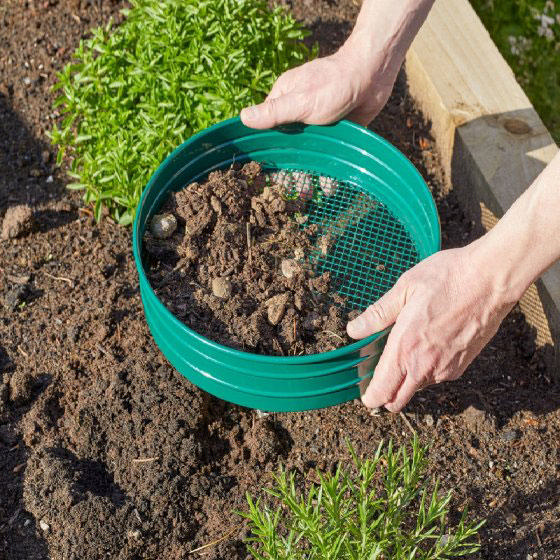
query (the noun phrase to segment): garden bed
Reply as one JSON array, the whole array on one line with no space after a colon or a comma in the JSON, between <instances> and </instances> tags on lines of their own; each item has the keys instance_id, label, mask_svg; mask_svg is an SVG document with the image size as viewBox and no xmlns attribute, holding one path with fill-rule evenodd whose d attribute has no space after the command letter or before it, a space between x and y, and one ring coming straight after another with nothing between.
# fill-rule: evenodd
<instances>
[{"instance_id":1,"label":"garden bed","mask_svg":"<svg viewBox=\"0 0 560 560\"><path fill-rule=\"evenodd\" d=\"M97 226L78 196L64 190L64 172L55 170L44 134L52 114L49 86L85 31L117 14L120 3L77 2L69 0L24 3L8 0L0 9L0 210L24 203L34 208L34 231L18 239L0 242L0 268L3 306L0 312L0 366L3 376L0 391L0 559L195 558L189 551L227 535L224 540L201 551L207 559L243 559L245 526L231 511L244 507L244 492L258 495L279 461L311 478L315 466L328 470L340 461L349 462L346 437L361 456L373 453L382 438L408 442L413 428L429 447L430 470L441 478L443 489L454 489L454 513L468 505L473 515L489 519L481 534L481 558L555 559L560 545L559 461L560 393L547 374L531 328L514 309L491 342L459 381L419 392L401 416L382 412L371 416L358 402L318 411L257 416L255 412L220 401L198 390L171 368L156 347L145 325L131 250L130 231L105 220ZM465 218L454 192L445 188L430 130L418 113L401 77L387 106L372 127L403 151L421 171L434 193L441 215L444 247L462 246L481 233L481 226ZM324 53L332 51L350 30L358 6L351 0L328 2L294 0L292 12L308 24Z\"/></svg>"}]
</instances>

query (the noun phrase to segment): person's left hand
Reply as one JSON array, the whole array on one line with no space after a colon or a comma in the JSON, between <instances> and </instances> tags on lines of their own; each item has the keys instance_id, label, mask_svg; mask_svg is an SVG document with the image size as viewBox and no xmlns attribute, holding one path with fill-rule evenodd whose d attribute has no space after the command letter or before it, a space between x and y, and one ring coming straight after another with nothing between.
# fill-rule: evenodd
<instances>
[{"instance_id":1,"label":"person's left hand","mask_svg":"<svg viewBox=\"0 0 560 560\"><path fill-rule=\"evenodd\" d=\"M497 263L485 263L478 258L476 249L481 244L476 242L464 248L442 251L431 256L403 274L392 289L346 326L351 338L360 339L394 325L389 335L385 348L362 400L365 405L371 408L385 406L389 411L398 412L407 404L416 391L428 385L458 378L496 332L502 320L514 305L520 294L513 294L499 282L500 275L496 273Z\"/></svg>"}]
</instances>

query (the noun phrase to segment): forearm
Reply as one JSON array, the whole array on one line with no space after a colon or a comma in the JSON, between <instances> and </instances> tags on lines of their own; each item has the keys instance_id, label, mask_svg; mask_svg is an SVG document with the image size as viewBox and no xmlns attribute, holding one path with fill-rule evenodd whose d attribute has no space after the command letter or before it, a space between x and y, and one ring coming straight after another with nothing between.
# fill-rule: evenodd
<instances>
[{"instance_id":1,"label":"forearm","mask_svg":"<svg viewBox=\"0 0 560 560\"><path fill-rule=\"evenodd\" d=\"M512 302L517 301L531 283L560 258L560 151L553 160L512 206L494 228L472 245L473 264L483 272L488 271L492 276L496 291L503 298Z\"/></svg>"},{"instance_id":2,"label":"forearm","mask_svg":"<svg viewBox=\"0 0 560 560\"><path fill-rule=\"evenodd\" d=\"M365 68L384 68L396 73L402 64L406 53L414 38L427 16L434 0L364 0L363 4L356 22L354 29L342 49L351 52L360 59Z\"/></svg>"}]
</instances>

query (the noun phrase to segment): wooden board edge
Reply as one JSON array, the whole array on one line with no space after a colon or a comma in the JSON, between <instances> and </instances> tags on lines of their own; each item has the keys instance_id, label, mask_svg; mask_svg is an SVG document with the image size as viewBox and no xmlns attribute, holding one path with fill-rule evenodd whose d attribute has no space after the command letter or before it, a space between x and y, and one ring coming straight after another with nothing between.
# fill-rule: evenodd
<instances>
[{"instance_id":1,"label":"wooden board edge","mask_svg":"<svg viewBox=\"0 0 560 560\"><path fill-rule=\"evenodd\" d=\"M470 215L484 227L489 229L504 214L512 203L555 155L557 148L533 106L529 102L521 88L512 78L513 72L498 52L490 37L467 0L437 0L420 39L414 42L406 57L406 73L410 92L423 114L432 123L432 131L449 187L454 189ZM528 291L519 304L528 322L536 331L535 338L538 346L545 349L547 368L560 377L560 264L556 263ZM479 50L492 54L492 60L496 61L495 86L507 89L501 105L499 96L492 96L492 84L471 107L467 106L458 119L456 108L457 99L449 94L449 84L442 84L442 73L461 86L468 88L468 96L472 101L480 76L473 75L471 57L476 57ZM436 67L425 43L433 37L440 47L447 33L450 37L448 59L455 62L452 68ZM449 29L449 25L467 28L477 35L468 43L456 41ZM445 10L453 10L455 18L453 22L443 17ZM486 78L492 74L492 68L481 68L481 74ZM496 156L492 155L491 146L496 146ZM468 25L461 18L469 19ZM470 75L464 71L470 67ZM487 63L479 60L478 65Z\"/></svg>"}]
</instances>

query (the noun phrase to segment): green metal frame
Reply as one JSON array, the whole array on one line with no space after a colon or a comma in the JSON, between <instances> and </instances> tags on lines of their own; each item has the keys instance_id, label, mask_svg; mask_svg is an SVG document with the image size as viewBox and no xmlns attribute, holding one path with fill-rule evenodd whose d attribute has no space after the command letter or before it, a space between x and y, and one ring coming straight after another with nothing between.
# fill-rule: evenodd
<instances>
[{"instance_id":1,"label":"green metal frame","mask_svg":"<svg viewBox=\"0 0 560 560\"><path fill-rule=\"evenodd\" d=\"M327 126L288 125L271 130L258 131L245 127L238 118L233 118L202 131L177 148L159 167L144 190L137 210L133 228L133 250L147 322L157 344L175 368L195 384L218 397L246 406L273 411L305 410L330 406L356 398L371 376L383 349L389 331L383 332L330 352L293 357L268 356L239 351L216 343L193 331L169 312L151 288L142 263L142 238L150 219L171 191L176 191L193 181L201 180L213 170L229 167L233 162L260 161L265 168L306 172L312 177L327 176L338 182L336 191L330 198L311 202L309 213L312 220L336 220L342 211L350 212L356 195L365 197L371 203L366 213L353 224L352 237L345 236L345 227L338 232L341 240L330 260L317 258L317 265L352 280L343 293L359 308L373 301L389 288L405 269L440 249L440 226L434 201L420 174L401 152L373 132L346 120ZM372 262L381 268L369 269L359 259L361 252L368 250L372 256ZM351 261L354 268L344 268L345 261Z\"/></svg>"}]
</instances>

